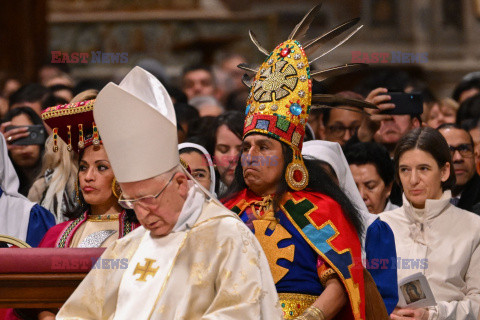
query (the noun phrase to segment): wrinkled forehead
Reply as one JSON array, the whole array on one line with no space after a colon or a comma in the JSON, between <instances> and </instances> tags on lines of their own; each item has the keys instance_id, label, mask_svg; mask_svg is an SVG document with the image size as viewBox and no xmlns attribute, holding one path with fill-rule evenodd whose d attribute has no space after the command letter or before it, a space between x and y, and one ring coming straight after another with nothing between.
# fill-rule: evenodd
<instances>
[{"instance_id":1,"label":"wrinkled forehead","mask_svg":"<svg viewBox=\"0 0 480 320\"><path fill-rule=\"evenodd\" d=\"M246 135L243 139L243 145L248 144L269 143L275 145L281 146L282 144L281 142L265 134L253 132Z\"/></svg>"},{"instance_id":2,"label":"wrinkled forehead","mask_svg":"<svg viewBox=\"0 0 480 320\"><path fill-rule=\"evenodd\" d=\"M158 175L154 177L139 181L131 182L119 182L123 194L125 198L129 199L133 199L140 198L146 196L153 195L159 192L160 190L166 182L165 177L162 173L162 175Z\"/></svg>"}]
</instances>

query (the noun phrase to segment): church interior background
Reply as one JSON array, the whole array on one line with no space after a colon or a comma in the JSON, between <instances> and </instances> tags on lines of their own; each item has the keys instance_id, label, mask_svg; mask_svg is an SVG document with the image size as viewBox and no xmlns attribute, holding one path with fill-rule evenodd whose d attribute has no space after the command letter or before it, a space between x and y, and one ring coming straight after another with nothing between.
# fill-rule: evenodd
<instances>
[{"instance_id":1,"label":"church interior background","mask_svg":"<svg viewBox=\"0 0 480 320\"><path fill-rule=\"evenodd\" d=\"M262 57L248 39L248 30L254 31L267 50L286 37L292 28L317 1L303 0L99 0L9 0L0 2L0 71L27 81L35 81L38 67L52 59L52 51L71 53L97 52L108 53L126 53L129 61L122 63L70 63L71 74L76 80L94 77L107 81L121 79L130 68L141 61L154 61L161 66L169 79L176 82L183 67L192 63L216 63L229 53L240 53L250 61L261 61ZM312 26L311 34L320 34L332 27L354 17L360 17L364 28L342 46L318 61L323 67L352 62L353 56L360 51L363 62L370 62L373 53L395 53L419 55L424 59L392 59L386 63L372 62L368 70L335 79L327 84L332 91L351 89L361 81L365 75L381 68L404 70L424 80L440 97L449 96L454 85L467 73L479 69L480 47L480 0L324 0L321 15Z\"/></svg>"}]
</instances>

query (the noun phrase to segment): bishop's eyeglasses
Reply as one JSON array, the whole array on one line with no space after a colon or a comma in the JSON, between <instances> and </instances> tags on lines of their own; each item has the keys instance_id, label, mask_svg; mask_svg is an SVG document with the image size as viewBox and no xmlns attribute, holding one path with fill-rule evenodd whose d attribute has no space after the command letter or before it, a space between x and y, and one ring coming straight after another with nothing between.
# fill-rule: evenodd
<instances>
[{"instance_id":1,"label":"bishop's eyeglasses","mask_svg":"<svg viewBox=\"0 0 480 320\"><path fill-rule=\"evenodd\" d=\"M155 201L164 191L173 179L175 175L175 172L170 179L161 190L160 192L155 195L150 195L135 199L125 199L123 198L123 194L121 194L118 200L119 205L126 209L134 209L135 205L139 204L145 207L151 206L155 205Z\"/></svg>"}]
</instances>

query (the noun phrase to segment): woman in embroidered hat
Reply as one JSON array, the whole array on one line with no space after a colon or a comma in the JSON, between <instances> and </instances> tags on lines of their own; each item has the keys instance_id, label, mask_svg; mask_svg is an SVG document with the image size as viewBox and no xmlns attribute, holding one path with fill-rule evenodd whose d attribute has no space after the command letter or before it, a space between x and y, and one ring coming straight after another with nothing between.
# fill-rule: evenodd
<instances>
[{"instance_id":1,"label":"woman in embroidered hat","mask_svg":"<svg viewBox=\"0 0 480 320\"><path fill-rule=\"evenodd\" d=\"M363 268L361 264L361 247L359 239L363 231L359 213L346 196L325 172L316 160L303 160L301 153L307 119L312 106L327 103L332 106L339 105L352 105L371 108L370 104L329 95L312 95L312 78L319 81L331 76L362 68L361 64L352 64L311 72L308 65L319 58L309 60L306 55L357 23L358 19L351 20L309 42L301 40L320 7L316 5L295 28L287 40L279 45L270 53L262 47L251 31L250 36L255 44L267 57L259 68L242 65L238 67L256 73L252 81L244 75L244 83L251 88L247 103L241 159L235 173L235 179L224 200L225 206L238 214L256 235L266 253L279 296L285 319L365 319L365 306ZM350 38L358 28L333 48Z\"/></svg>"},{"instance_id":2,"label":"woman in embroidered hat","mask_svg":"<svg viewBox=\"0 0 480 320\"><path fill-rule=\"evenodd\" d=\"M48 108L41 114L44 121L53 129L53 151L58 152L60 139L67 144L67 151L79 153L79 163L78 178L75 186L77 206L65 214L71 219L59 224L49 230L40 244L41 247L79 247L83 248L94 247L106 247L117 239L122 237L139 225L132 210L126 210L121 208L117 201L120 194L120 190L93 119L93 106L95 99Z\"/></svg>"}]
</instances>

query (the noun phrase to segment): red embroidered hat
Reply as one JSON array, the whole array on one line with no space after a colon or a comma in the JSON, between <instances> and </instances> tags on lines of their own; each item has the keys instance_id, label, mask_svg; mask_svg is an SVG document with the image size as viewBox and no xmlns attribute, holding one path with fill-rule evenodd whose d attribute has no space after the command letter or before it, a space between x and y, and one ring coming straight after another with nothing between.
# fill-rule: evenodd
<instances>
[{"instance_id":1,"label":"red embroidered hat","mask_svg":"<svg viewBox=\"0 0 480 320\"><path fill-rule=\"evenodd\" d=\"M101 142L93 116L93 107L95 99L68 104L60 105L47 108L41 114L42 118L48 126L52 128L54 137L54 151L58 151L57 140L59 136L67 145L67 150L79 153L79 151L91 145L99 145Z\"/></svg>"}]
</instances>

